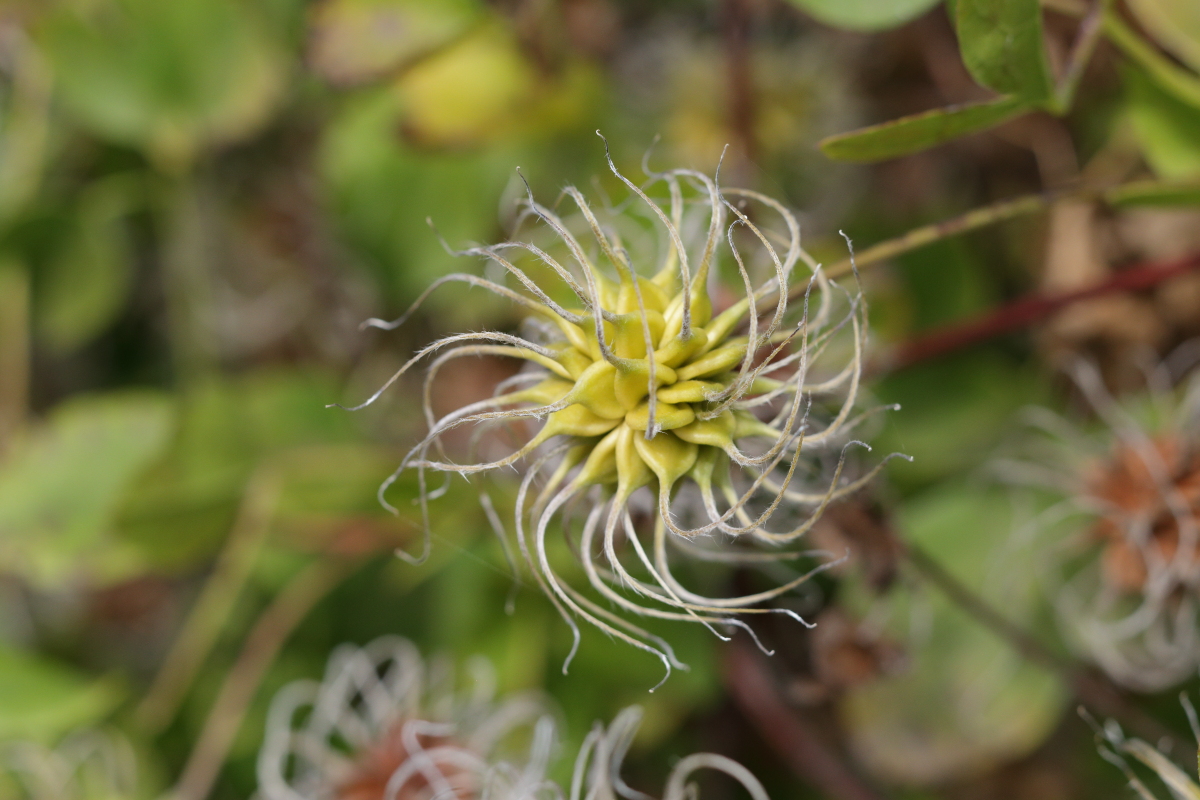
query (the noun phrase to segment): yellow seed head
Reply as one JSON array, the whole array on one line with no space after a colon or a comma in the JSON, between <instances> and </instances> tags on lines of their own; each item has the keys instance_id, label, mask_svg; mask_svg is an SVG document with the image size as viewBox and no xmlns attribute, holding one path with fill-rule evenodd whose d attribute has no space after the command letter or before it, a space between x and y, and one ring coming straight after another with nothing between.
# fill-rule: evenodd
<instances>
[{"instance_id":1,"label":"yellow seed head","mask_svg":"<svg viewBox=\"0 0 1200 800\"><path fill-rule=\"evenodd\" d=\"M577 189L563 191L569 217L527 198L523 216L554 244L518 240L457 252L487 259L506 273L503 282L459 273L438 280L399 321L370 323L388 329L402 323L432 290L449 281L464 281L507 298L528 312L528 337L494 331L449 336L420 351L368 403L422 358L432 357L429 381L448 359L480 355L505 356L526 361L526 369L489 399L436 419L427 406L430 433L408 455L381 494L402 470L437 471L474 475L523 463L514 519L517 542L531 571L578 637L577 617L659 657L667 668L678 664L667 644L609 608L628 614L746 628L737 615L791 610L762 607L812 575L800 572L774 589L743 597L711 598L688 589L671 572L673 555L747 565L802 556L781 546L799 542L827 504L861 487L883 464L850 482L842 478L849 433L867 412L857 412L867 312L861 294L829 281L801 246L798 221L781 203L754 191L721 188L714 178L688 169L652 175L645 186L636 185L608 163L633 194L622 206L599 217ZM543 421L525 445L499 460L458 465L443 456L442 437L453 428L525 425ZM562 580L547 555L545 541L552 522L574 538L593 594ZM651 530L636 530L629 507L644 493L658 510ZM720 271L735 274L741 296L718 305L712 296ZM589 498L581 526L560 513L573 499ZM631 246L648 238L647 224L661 236L656 254ZM769 546L757 553L742 544Z\"/></svg>"}]
</instances>

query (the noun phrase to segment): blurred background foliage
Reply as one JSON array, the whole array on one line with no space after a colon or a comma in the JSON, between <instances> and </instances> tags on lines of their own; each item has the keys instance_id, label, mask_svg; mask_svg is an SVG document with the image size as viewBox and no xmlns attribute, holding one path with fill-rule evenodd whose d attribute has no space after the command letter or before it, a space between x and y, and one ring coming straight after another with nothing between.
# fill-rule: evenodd
<instances>
[{"instance_id":1,"label":"blurred background foliage","mask_svg":"<svg viewBox=\"0 0 1200 800\"><path fill-rule=\"evenodd\" d=\"M1120 778L1095 754L1073 673L1031 659L886 550L894 530L1063 658L1067 657L1031 564L1008 549L1016 512L986 466L1016 431L1014 413L1033 402L1087 417L1061 367L1082 355L1096 360L1114 392L1144 390L1139 365L1200 333L1200 274L1188 267L1123 288L1118 276L1197 259L1200 236L1200 7L1190 0L956 0L662 0L5 0L0 6L0 740L55 744L77 729L117 730L136 751L141 797L181 786L181 797L250 797L268 698L289 679L318 676L332 646L400 632L429 652L490 656L504 689L544 688L564 709L570 743L630 702L648 709L627 773L631 786L657 786L673 757L702 748L730 754L758 773L776 797L1070 798L1118 796ZM941 229L863 264L874 328L870 391L901 406L871 442L915 456L813 535L855 551L851 564L797 595L791 607L824 622L815 630L763 625L778 703L816 743L789 753L787 736L756 718L740 661L699 626L654 626L692 667L652 694L658 663L598 635L587 635L569 677L559 673L571 637L543 596L522 581L506 614L513 577L471 486L455 481L435 508L433 559L418 569L393 556L420 536L414 484L393 489L398 518L381 509L374 490L420 431L416 383L357 415L324 406L368 394L417 347L449 331L515 324L514 310L473 289L439 291L414 322L393 333L357 330L365 317L395 315L455 264L425 220L451 243L502 240L526 181L543 201L568 183L622 197L604 167L600 128L627 174L649 162L713 171L726 144L721 182L761 189L801 211L807 249L828 263L843 258L840 228L862 249L976 208L1032 193L1020 213L984 212L961 238ZM509 368L488 360L447 370L445 408L486 395ZM1109 686L1120 706L1187 740L1174 692L1135 696ZM1011 310L1017 297L1065 295L1102 284L1109 290L1022 317ZM216 764L200 762L198 741L221 753ZM705 797L734 796L716 780Z\"/></svg>"}]
</instances>

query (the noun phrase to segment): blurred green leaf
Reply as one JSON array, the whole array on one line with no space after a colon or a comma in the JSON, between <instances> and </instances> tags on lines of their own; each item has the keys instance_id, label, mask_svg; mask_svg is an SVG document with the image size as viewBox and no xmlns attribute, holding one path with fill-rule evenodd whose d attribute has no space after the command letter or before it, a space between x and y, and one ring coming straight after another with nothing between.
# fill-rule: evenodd
<instances>
[{"instance_id":1,"label":"blurred green leaf","mask_svg":"<svg viewBox=\"0 0 1200 800\"><path fill-rule=\"evenodd\" d=\"M1014 414L1021 406L1041 400L1043 388L1031 371L1020 369L995 353L977 349L956 356L916 365L887 377L876 389L881 400L902 404L902 412L888 416L886 425L872 441L872 445L884 451L899 451L913 457L913 462L891 473L893 481L908 488L923 486L979 468L1001 440Z\"/></svg>"},{"instance_id":2,"label":"blurred green leaf","mask_svg":"<svg viewBox=\"0 0 1200 800\"><path fill-rule=\"evenodd\" d=\"M108 537L114 513L123 492L165 445L173 416L167 399L151 393L115 393L72 399L58 406L44 424L31 429L16 443L0 470L0 569L17 572L38 585L51 586L85 575L101 581L124 577L136 565L136 555Z\"/></svg>"},{"instance_id":3,"label":"blurred green leaf","mask_svg":"<svg viewBox=\"0 0 1200 800\"><path fill-rule=\"evenodd\" d=\"M965 135L989 128L1029 110L1029 102L1015 97L1004 97L988 102L955 106L929 111L826 138L819 143L819 147L828 157L838 160L864 162L884 160L924 150Z\"/></svg>"},{"instance_id":4,"label":"blurred green leaf","mask_svg":"<svg viewBox=\"0 0 1200 800\"><path fill-rule=\"evenodd\" d=\"M49 744L72 730L93 725L102 720L120 700L121 693L113 680L91 680L62 665L0 644L0 740L30 739Z\"/></svg>"},{"instance_id":5,"label":"blurred green leaf","mask_svg":"<svg viewBox=\"0 0 1200 800\"><path fill-rule=\"evenodd\" d=\"M465 31L482 14L482 5L474 0L445 0L435 3L424 0L324 0L313 7L310 31L309 61L318 73L331 82L348 84L364 82L392 72L437 49Z\"/></svg>"},{"instance_id":6,"label":"blurred green leaf","mask_svg":"<svg viewBox=\"0 0 1200 800\"><path fill-rule=\"evenodd\" d=\"M590 111L597 98L595 71L578 59L568 59L551 71L538 67L512 28L501 20L494 19L413 66L396 80L395 89L402 101L403 135L417 145L437 149L474 147L508 139L542 139L578 121Z\"/></svg>"},{"instance_id":7,"label":"blurred green leaf","mask_svg":"<svg viewBox=\"0 0 1200 800\"><path fill-rule=\"evenodd\" d=\"M908 663L903 671L852 691L842 708L856 750L875 771L892 781L909 784L941 784L981 772L1031 753L1055 728L1068 696L1056 676L1028 663L1006 643L932 588L919 592L897 588L887 600L890 634L907 643ZM1007 618L1026 624L1038 608L1035 576L1029 567L1004 561L1004 545L1011 533L1011 511L1005 494L954 479L911 499L899 509L898 522L906 537L929 553L962 582L1003 609Z\"/></svg>"},{"instance_id":8,"label":"blurred green leaf","mask_svg":"<svg viewBox=\"0 0 1200 800\"><path fill-rule=\"evenodd\" d=\"M419 64L399 78L396 87L403 101L404 126L409 136L422 143L439 147L472 145L492 140L522 124L523 113L536 99L539 87L538 75L512 31L505 25L494 23L483 27Z\"/></svg>"},{"instance_id":9,"label":"blurred green leaf","mask_svg":"<svg viewBox=\"0 0 1200 800\"><path fill-rule=\"evenodd\" d=\"M1164 178L1178 180L1200 176L1200 108L1181 101L1175 96L1165 91L1144 72L1128 66L1121 72L1127 100L1128 114L1146 160L1156 173Z\"/></svg>"},{"instance_id":10,"label":"blurred green leaf","mask_svg":"<svg viewBox=\"0 0 1200 800\"><path fill-rule=\"evenodd\" d=\"M399 515L390 514L378 501L377 491L384 478L396 468L397 454L379 446L363 444L339 444L291 448L278 468L282 489L274 524L279 539L294 547L320 552L329 551L353 554L390 552L396 548L412 549L419 547L422 532L419 508L411 503L418 490L408 474L401 477L388 493L390 501L398 505ZM460 525L449 516L463 513L474 514L466 527L475 527L480 510L466 485L447 488L454 493L456 502L437 504L439 525Z\"/></svg>"},{"instance_id":11,"label":"blurred green leaf","mask_svg":"<svg viewBox=\"0 0 1200 800\"><path fill-rule=\"evenodd\" d=\"M857 31L877 31L896 27L916 18L936 5L939 0L789 0L821 22L833 27Z\"/></svg>"},{"instance_id":12,"label":"blurred green leaf","mask_svg":"<svg viewBox=\"0 0 1200 800\"><path fill-rule=\"evenodd\" d=\"M51 75L43 55L33 43L14 27L5 45L11 79L0 112L0 223L7 224L32 198L41 182L50 141L50 117Z\"/></svg>"},{"instance_id":13,"label":"blurred green leaf","mask_svg":"<svg viewBox=\"0 0 1200 800\"><path fill-rule=\"evenodd\" d=\"M55 15L45 29L44 41L56 72L63 101L84 125L103 138L144 149L160 168L174 173L186 168L203 147L242 139L260 128L269 118L283 90L285 71L280 52L245 4L227 0L126 0L110 1L84 12L67 10Z\"/></svg>"},{"instance_id":14,"label":"blurred green leaf","mask_svg":"<svg viewBox=\"0 0 1200 800\"><path fill-rule=\"evenodd\" d=\"M1105 202L1114 207L1153 206L1177 206L1200 205L1200 181L1170 182L1148 180L1129 183L1107 191L1104 195Z\"/></svg>"},{"instance_id":15,"label":"blurred green leaf","mask_svg":"<svg viewBox=\"0 0 1200 800\"><path fill-rule=\"evenodd\" d=\"M178 433L167 452L124 498L117 518L120 537L159 570L183 569L210 555L227 535L250 477L259 466L299 466L309 462L306 456L294 462L294 449L316 450L325 445L354 441L358 435L354 416L338 409L325 409L325 404L338 396L336 382L321 375L279 370L247 374L236 380L202 382L180 399ZM359 489L369 495L394 464L388 466ZM346 482L361 474L357 463L346 463ZM324 492L336 493L343 489L324 488L312 499L319 500ZM337 470L335 462L327 468Z\"/></svg>"},{"instance_id":16,"label":"blurred green leaf","mask_svg":"<svg viewBox=\"0 0 1200 800\"><path fill-rule=\"evenodd\" d=\"M435 278L449 272L474 266L465 262L460 265L447 255L425 221L429 216L451 242L489 239L498 226L498 200L518 161L503 151L421 152L405 144L396 134L400 104L394 93L386 90L355 98L328 130L321 159L322 170L334 194L346 233L366 253L387 287L406 300L417 295Z\"/></svg>"},{"instance_id":17,"label":"blurred green leaf","mask_svg":"<svg viewBox=\"0 0 1200 800\"><path fill-rule=\"evenodd\" d=\"M1144 29L1150 33L1158 43L1186 64L1200 72L1200 4L1192 0L1129 0L1128 7Z\"/></svg>"},{"instance_id":18,"label":"blurred green leaf","mask_svg":"<svg viewBox=\"0 0 1200 800\"><path fill-rule=\"evenodd\" d=\"M1184 69L1166 57L1127 25L1117 14L1110 12L1103 17L1103 29L1109 40L1129 58L1141 67L1159 87L1175 96L1178 100L1200 109L1200 76Z\"/></svg>"},{"instance_id":19,"label":"blurred green leaf","mask_svg":"<svg viewBox=\"0 0 1200 800\"><path fill-rule=\"evenodd\" d=\"M1041 7L1038 0L957 0L955 12L956 29L964 62L971 74L978 83L999 93L1019 97L1031 103L1039 103L1051 96L1053 85L1043 42Z\"/></svg>"},{"instance_id":20,"label":"blurred green leaf","mask_svg":"<svg viewBox=\"0 0 1200 800\"><path fill-rule=\"evenodd\" d=\"M0 375L4 379L0 383L0 448L6 448L13 435L23 423L27 412L31 364L30 329L30 314L31 296L29 275L24 265L8 254L0 254Z\"/></svg>"},{"instance_id":21,"label":"blurred green leaf","mask_svg":"<svg viewBox=\"0 0 1200 800\"><path fill-rule=\"evenodd\" d=\"M111 324L123 308L131 285L133 254L123 224L139 189L131 176L117 176L105 179L86 188L72 217L62 248L50 263L37 291L36 322L39 334L55 352L67 352L85 344Z\"/></svg>"}]
</instances>

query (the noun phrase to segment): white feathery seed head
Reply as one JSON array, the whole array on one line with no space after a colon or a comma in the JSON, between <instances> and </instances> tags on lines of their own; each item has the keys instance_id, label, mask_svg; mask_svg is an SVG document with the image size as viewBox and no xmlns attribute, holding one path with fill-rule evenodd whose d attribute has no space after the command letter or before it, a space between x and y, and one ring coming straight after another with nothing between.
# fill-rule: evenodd
<instances>
[{"instance_id":1,"label":"white feathery seed head","mask_svg":"<svg viewBox=\"0 0 1200 800\"><path fill-rule=\"evenodd\" d=\"M617 800L654 800L628 787L620 776L621 766L643 715L639 707L625 708L608 727L597 723L585 738L576 758L570 786L563 788L546 776L558 745L555 718L541 698L523 694L496 701L490 667L479 660L472 664L473 685L468 691L456 687L452 669L444 660L426 664L410 642L396 637L383 637L362 648L345 645L332 654L323 681L299 681L282 689L273 700L258 761L259 795L265 800ZM710 769L726 773L745 788L752 800L769 800L759 781L741 765L721 755L702 753L681 758L668 777L661 800L686 800L696 795L688 780L697 770Z\"/></svg>"},{"instance_id":2,"label":"white feathery seed head","mask_svg":"<svg viewBox=\"0 0 1200 800\"><path fill-rule=\"evenodd\" d=\"M116 733L98 730L82 730L71 733L53 748L35 741L13 741L0 743L0 798L7 800L133 800L139 796L137 758L129 742Z\"/></svg>"},{"instance_id":3,"label":"white feathery seed head","mask_svg":"<svg viewBox=\"0 0 1200 800\"><path fill-rule=\"evenodd\" d=\"M521 335L488 331L450 335L423 348L358 409L371 403L414 366L428 359L424 398L429 430L380 489L380 498L404 471L416 471L427 534L419 562L429 551L429 471L470 478L520 465L513 526L524 563L579 639L578 618L661 659L667 675L680 664L667 644L630 618L642 617L699 622L714 631L745 626L739 615L783 612L806 624L794 611L769 605L833 563L834 555L803 550L803 539L828 505L864 486L887 459L851 480L846 469L847 452L868 446L850 436L877 409L859 409L868 312L860 289L848 290L829 278L801 246L798 219L782 203L755 191L720 187L718 179L687 168L652 174L642 186L625 177L609 159L609 168L631 193L620 205L594 208L575 187L567 187L553 210L527 194L518 222L526 237L454 252L487 260L495 280L457 273L440 278L399 320L366 324L391 330L403 323L436 287L462 281L507 299L528 315ZM436 417L429 392L442 366L455 358L499 355L525 363L520 373L498 386L493 397ZM805 556L817 557L816 566L790 572L770 589L740 596L709 598L677 580L674 561L680 558L764 567ZM591 592L562 579L547 553L550 532L563 531L582 564ZM464 464L450 459L445 436L465 426L471 430L471 455ZM479 456L506 433L521 444L494 458ZM736 289L723 287L719 274L730 275ZM485 507L495 524L499 519L485 495Z\"/></svg>"},{"instance_id":4,"label":"white feathery seed head","mask_svg":"<svg viewBox=\"0 0 1200 800\"><path fill-rule=\"evenodd\" d=\"M1016 546L1037 550L1031 562L1041 567L1045 592L1053 599L1067 640L1117 682L1139 691L1161 691L1195 676L1200 664L1200 373L1175 387L1162 366L1148 371L1150 389L1141 406L1119 403L1109 395L1095 366L1081 361L1071 375L1102 426L1090 432L1042 407L1029 409L1025 415L1034 433L1024 441L1025 455L995 464L1002 478L1049 498L1046 506L1017 532Z\"/></svg>"}]
</instances>

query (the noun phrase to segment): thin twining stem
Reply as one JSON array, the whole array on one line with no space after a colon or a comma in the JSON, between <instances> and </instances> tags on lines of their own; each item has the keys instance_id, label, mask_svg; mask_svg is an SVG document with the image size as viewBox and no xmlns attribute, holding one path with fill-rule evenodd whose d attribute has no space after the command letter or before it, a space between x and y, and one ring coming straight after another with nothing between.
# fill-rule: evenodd
<instances>
[{"instance_id":1,"label":"thin twining stem","mask_svg":"<svg viewBox=\"0 0 1200 800\"><path fill-rule=\"evenodd\" d=\"M961 215L914 229L898 237L881 242L856 254L857 265L861 268L917 249L931 243L956 235L1011 219L1044 211L1060 201L1069 199L1098 200L1110 205L1120 204L1132 189L1147 193L1157 189L1187 188L1179 182L1140 180L1108 187L1079 186L1024 195L971 210ZM839 278L851 274L853 267L848 257L831 265L824 270L829 278ZM803 293L799 286L791 290L789 300L795 300Z\"/></svg>"},{"instance_id":2,"label":"thin twining stem","mask_svg":"<svg viewBox=\"0 0 1200 800\"><path fill-rule=\"evenodd\" d=\"M897 539L898 550L918 574L953 601L956 606L1011 646L1023 659L1058 675L1082 702L1104 714L1121 720L1139 735L1156 742L1165 737L1177 738L1175 733L1128 701L1123 694L1106 679L1084 669L1068 657L1052 651L1034 636L1013 622L954 576L932 557L917 545Z\"/></svg>"}]
</instances>

